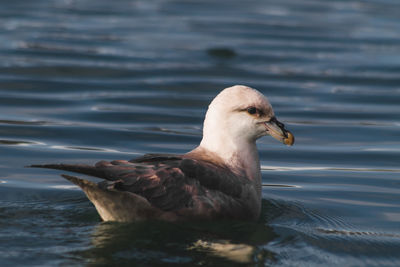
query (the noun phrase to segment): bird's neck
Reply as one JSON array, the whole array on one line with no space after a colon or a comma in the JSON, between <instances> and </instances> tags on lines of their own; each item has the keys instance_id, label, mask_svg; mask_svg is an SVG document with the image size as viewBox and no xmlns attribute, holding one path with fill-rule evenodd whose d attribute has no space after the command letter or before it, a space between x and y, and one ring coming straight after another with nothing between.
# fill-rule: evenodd
<instances>
[{"instance_id":1,"label":"bird's neck","mask_svg":"<svg viewBox=\"0 0 400 267\"><path fill-rule=\"evenodd\" d=\"M256 174L259 170L259 159L256 145L255 141L239 140L232 140L231 138L224 136L217 138L214 135L213 138L209 139L204 136L202 140L199 147L218 156L222 160L224 164L234 168L240 168L246 170L254 170L250 173L246 173L250 176L249 179L254 177L253 173Z\"/></svg>"},{"instance_id":2,"label":"bird's neck","mask_svg":"<svg viewBox=\"0 0 400 267\"><path fill-rule=\"evenodd\" d=\"M227 166L232 170L238 173L245 174L247 178L255 183L257 187L260 187L261 183L260 162L255 140L233 139L227 136L205 135L200 144L193 152L200 152L203 154L213 155L214 159Z\"/></svg>"}]
</instances>

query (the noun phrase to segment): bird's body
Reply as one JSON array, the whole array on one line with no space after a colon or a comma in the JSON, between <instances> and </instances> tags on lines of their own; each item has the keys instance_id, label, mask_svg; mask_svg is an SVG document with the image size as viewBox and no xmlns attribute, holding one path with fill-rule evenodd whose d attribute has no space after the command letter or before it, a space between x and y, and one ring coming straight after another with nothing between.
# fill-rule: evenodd
<instances>
[{"instance_id":1,"label":"bird's body","mask_svg":"<svg viewBox=\"0 0 400 267\"><path fill-rule=\"evenodd\" d=\"M293 144L293 136L276 120L268 100L260 92L245 86L234 86L224 90L212 101L207 112L204 124L202 141L198 147L184 155L150 154L129 161L119 160L110 162L102 161L93 166L60 164L34 165L36 167L58 169L85 174L105 179L98 184L69 175L63 175L63 177L80 186L96 208L104 221L130 221L156 219L171 221L225 219L254 220L259 217L261 206L261 177L259 160L255 140L268 133L286 144Z\"/></svg>"}]
</instances>

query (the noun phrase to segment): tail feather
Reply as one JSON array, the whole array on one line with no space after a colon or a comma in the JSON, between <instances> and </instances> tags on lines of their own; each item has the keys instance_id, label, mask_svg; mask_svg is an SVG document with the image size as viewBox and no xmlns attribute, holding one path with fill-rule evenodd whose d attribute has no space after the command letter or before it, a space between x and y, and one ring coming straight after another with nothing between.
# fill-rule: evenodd
<instances>
[{"instance_id":1,"label":"tail feather","mask_svg":"<svg viewBox=\"0 0 400 267\"><path fill-rule=\"evenodd\" d=\"M104 221L113 221L128 222L161 218L172 221L176 220L176 216L167 212L163 212L149 203L146 199L136 194L124 191L110 190L99 187L96 183L68 175L63 174L62 177L79 186L96 208L99 214Z\"/></svg>"},{"instance_id":2,"label":"tail feather","mask_svg":"<svg viewBox=\"0 0 400 267\"><path fill-rule=\"evenodd\" d=\"M107 174L104 169L100 169L93 166L81 164L46 164L42 165L31 165L27 167L40 168L54 169L69 171L84 174L101 178L107 179L109 178Z\"/></svg>"},{"instance_id":3,"label":"tail feather","mask_svg":"<svg viewBox=\"0 0 400 267\"><path fill-rule=\"evenodd\" d=\"M78 177L62 174L61 175L62 177L68 180L74 184L80 187L84 192L89 188L95 188L99 186L95 183L84 179L76 178Z\"/></svg>"}]
</instances>

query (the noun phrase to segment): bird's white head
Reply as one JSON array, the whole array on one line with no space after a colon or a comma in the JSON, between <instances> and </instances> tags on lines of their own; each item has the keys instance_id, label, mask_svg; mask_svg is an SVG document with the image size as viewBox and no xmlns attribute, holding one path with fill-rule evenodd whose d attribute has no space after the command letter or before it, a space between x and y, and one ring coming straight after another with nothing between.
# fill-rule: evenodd
<instances>
[{"instance_id":1,"label":"bird's white head","mask_svg":"<svg viewBox=\"0 0 400 267\"><path fill-rule=\"evenodd\" d=\"M259 138L268 134L288 145L292 145L294 141L293 135L285 129L283 124L276 119L271 105L266 97L258 91L249 87L240 85L236 85L225 89L218 94L210 104L205 118L203 130L203 138L200 146L218 154L222 159L227 159L249 147L255 147L255 141Z\"/></svg>"}]
</instances>

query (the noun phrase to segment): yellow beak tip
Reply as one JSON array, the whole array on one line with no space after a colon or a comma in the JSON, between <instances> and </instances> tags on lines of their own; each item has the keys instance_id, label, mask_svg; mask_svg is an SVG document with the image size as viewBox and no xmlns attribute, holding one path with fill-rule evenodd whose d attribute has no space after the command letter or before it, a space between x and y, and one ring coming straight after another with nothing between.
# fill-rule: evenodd
<instances>
[{"instance_id":1,"label":"yellow beak tip","mask_svg":"<svg viewBox=\"0 0 400 267\"><path fill-rule=\"evenodd\" d=\"M291 132L287 131L287 135L288 137L283 140L285 145L292 146L294 143L294 137L292 133Z\"/></svg>"}]
</instances>

